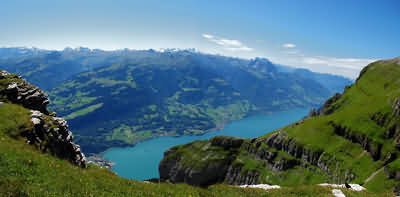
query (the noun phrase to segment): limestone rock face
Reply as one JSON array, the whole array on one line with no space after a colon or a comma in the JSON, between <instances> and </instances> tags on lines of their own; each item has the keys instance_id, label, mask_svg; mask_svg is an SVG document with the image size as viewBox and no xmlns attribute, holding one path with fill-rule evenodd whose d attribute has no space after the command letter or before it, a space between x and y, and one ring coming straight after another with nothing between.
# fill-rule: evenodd
<instances>
[{"instance_id":1,"label":"limestone rock face","mask_svg":"<svg viewBox=\"0 0 400 197\"><path fill-rule=\"evenodd\" d=\"M211 145L215 146L219 146L225 148L225 149L234 148L239 148L242 144L245 141L242 139L232 137L222 136L217 136L211 139Z\"/></svg>"},{"instance_id":2,"label":"limestone rock face","mask_svg":"<svg viewBox=\"0 0 400 197\"><path fill-rule=\"evenodd\" d=\"M243 169L232 166L231 165L228 169L224 182L229 184L238 185L254 185L259 183L259 178L260 174L258 172L254 171L250 171L245 173L241 173Z\"/></svg>"},{"instance_id":3,"label":"limestone rock face","mask_svg":"<svg viewBox=\"0 0 400 197\"><path fill-rule=\"evenodd\" d=\"M26 108L39 111L47 115L49 113L47 109L47 105L49 104L49 99L48 101L47 95L38 88L31 85L27 82L16 75L13 75L5 71L0 71L0 79L10 79L6 87L0 89L0 94L6 95L8 100L15 104L20 104Z\"/></svg>"},{"instance_id":4,"label":"limestone rock face","mask_svg":"<svg viewBox=\"0 0 400 197\"><path fill-rule=\"evenodd\" d=\"M392 106L393 111L393 115L396 116L400 116L400 97L398 98L397 98L394 102Z\"/></svg>"},{"instance_id":5,"label":"limestone rock face","mask_svg":"<svg viewBox=\"0 0 400 197\"><path fill-rule=\"evenodd\" d=\"M266 140L266 144L269 145L269 146L288 153L293 156L297 158L300 158L309 163L315 165L318 163L318 160L322 153L320 152L314 152L305 148L294 141L290 139L287 138L284 131L280 131L272 135Z\"/></svg>"},{"instance_id":6,"label":"limestone rock face","mask_svg":"<svg viewBox=\"0 0 400 197\"><path fill-rule=\"evenodd\" d=\"M50 114L47 108L47 104L49 104L49 100L47 99L47 95L38 88L31 85L27 82L16 75L0 70L0 98L3 104L3 102L21 105L26 108L31 110L31 120L33 124L33 129L22 132L21 135L26 138L27 143L35 146L43 152L48 152L62 159L68 160L72 163L81 167L86 167L86 160L85 155L80 151L80 146L73 143L73 137L71 131L68 130L67 122L62 118L55 117L55 113Z\"/></svg>"},{"instance_id":7,"label":"limestone rock face","mask_svg":"<svg viewBox=\"0 0 400 197\"><path fill-rule=\"evenodd\" d=\"M230 165L224 162L217 162L209 163L206 167L200 168L196 168L186 167L182 166L179 161L175 161L169 160L171 161L161 162L159 167L160 177L163 180L167 180L174 183L186 183L191 185L202 186L206 186L221 182L224 180L226 172Z\"/></svg>"},{"instance_id":8,"label":"limestone rock face","mask_svg":"<svg viewBox=\"0 0 400 197\"><path fill-rule=\"evenodd\" d=\"M164 159L160 163L159 167L160 179L164 181L169 181L175 183L182 183L182 182L198 186L206 186L217 183L223 182L231 162L235 158L230 158L218 160L209 163L205 166L200 167L192 166L188 166L178 158L173 157L175 156L177 150L173 148L164 153ZM223 146L229 149L228 144L232 144L233 141L229 140L230 139L224 140L220 138L216 141L219 146ZM172 155L173 159L167 159Z\"/></svg>"},{"instance_id":9,"label":"limestone rock face","mask_svg":"<svg viewBox=\"0 0 400 197\"><path fill-rule=\"evenodd\" d=\"M364 135L357 134L353 132L349 129L340 125L339 125L332 122L330 124L334 127L334 131L337 135L342 136L347 139L355 143L357 143L361 145L363 149L370 153L370 154L375 161L380 159L381 155L381 150L383 145L379 143L373 142L371 139Z\"/></svg>"},{"instance_id":10,"label":"limestone rock face","mask_svg":"<svg viewBox=\"0 0 400 197\"><path fill-rule=\"evenodd\" d=\"M286 139L284 132L278 132L264 141L257 141L257 137L246 144L244 139L222 136L217 136L211 139L209 143L201 151L208 151L209 146L216 147L220 147L233 153L223 160L214 159L207 162L207 166L195 167L191 165L185 165L183 159L178 150L173 148L164 153L164 159L160 162L159 169L161 179L177 183L182 182L194 185L198 185L205 186L217 183L226 183L235 185L254 184L260 183L260 173L256 171L246 171L239 165L234 164L239 149L253 155L257 160L265 163L265 167L272 169L274 171L283 171L301 165L308 163L318 165L320 157L322 153L310 151L292 141ZM267 150L261 147L262 143L278 150L284 151L295 157L305 161L302 163L295 159L276 159L277 152ZM215 149L209 149L211 154ZM208 158L204 158L206 161Z\"/></svg>"},{"instance_id":11,"label":"limestone rock face","mask_svg":"<svg viewBox=\"0 0 400 197\"><path fill-rule=\"evenodd\" d=\"M269 168L273 171L278 172L294 168L297 166L302 166L306 168L310 165L317 166L323 171L330 175L334 182L344 182L353 180L357 177L350 171L346 172L344 176L337 176L339 173L329 168L330 165L340 165L334 158L324 152L313 151L301 145L294 140L289 138L283 129L265 138L255 138L246 142L245 140L231 137L219 136L210 139L207 145L201 150L211 154L216 151L215 147L220 147L231 152L225 159L214 159L202 158L207 162L207 166L198 167L191 165L186 165L184 161L189 155L183 156L179 153L178 148L172 148L164 153L164 158L160 163L159 168L160 176L163 181L170 181L176 183L182 182L194 185L206 186L217 183L224 183L236 185L252 185L260 183L261 174L257 171L252 170L248 171L241 166L234 162L239 157L238 152L249 155L258 161L264 163L265 168ZM285 158L278 158L278 151L283 151L294 157L293 159ZM266 145L272 149L265 149Z\"/></svg>"},{"instance_id":12,"label":"limestone rock face","mask_svg":"<svg viewBox=\"0 0 400 197\"><path fill-rule=\"evenodd\" d=\"M65 159L76 165L83 167L86 167L86 160L85 156L81 151L79 146L72 142L73 138L71 131L68 130L68 126L65 120L61 118L46 116L42 113L38 111L31 110L32 114L32 121L34 125L34 130L22 133L22 136L26 137L28 144L36 145L41 151L45 152L49 152L54 155L60 158Z\"/></svg>"}]
</instances>

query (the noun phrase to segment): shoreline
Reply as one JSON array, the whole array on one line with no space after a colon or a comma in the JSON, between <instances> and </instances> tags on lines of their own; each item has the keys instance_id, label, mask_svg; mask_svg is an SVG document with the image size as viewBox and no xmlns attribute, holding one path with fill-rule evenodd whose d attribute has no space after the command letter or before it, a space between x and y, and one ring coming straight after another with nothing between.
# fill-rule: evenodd
<instances>
[{"instance_id":1,"label":"shoreline","mask_svg":"<svg viewBox=\"0 0 400 197\"><path fill-rule=\"evenodd\" d=\"M149 138L142 140L139 141L133 144L128 144L121 146L110 147L103 151L98 153L89 153L87 157L87 163L92 163L99 166L103 166L112 169L112 167L116 165L116 163L110 160L105 159L104 156L105 152L109 151L110 149L117 148L121 148L134 147L138 144L143 142L161 137L174 137L193 136L201 136L206 134L210 132L216 132L224 129L226 124L228 124L234 121L239 121L237 120L233 120L229 121L225 121L222 123L217 124L216 127L209 129L204 132L200 134L180 135L176 135L162 134ZM247 117L246 115L244 118L238 120L241 120Z\"/></svg>"},{"instance_id":2,"label":"shoreline","mask_svg":"<svg viewBox=\"0 0 400 197\"><path fill-rule=\"evenodd\" d=\"M182 135L178 135L163 133L159 135L153 136L153 137L138 141L136 143L132 144L125 144L121 146L116 146L108 148L105 150L101 152L97 153L89 153L87 158L89 160L88 158L95 158L96 163L92 160L89 161L91 161L97 165L100 164L99 166L103 166L107 167L111 169L116 163L112 161L104 159L104 154L111 149L116 148L129 148L134 147L138 144L143 142L161 137L175 137L177 138L185 136L201 136L211 132L217 132L223 130L227 124L229 124L235 121L239 121L252 116L263 115L270 115L274 113L290 111L290 109L286 109L284 110L278 111L260 112L256 112L250 113L246 115L242 118L241 119L237 119L222 121L219 123L217 123L215 127L204 131L203 133L197 134Z\"/></svg>"}]
</instances>

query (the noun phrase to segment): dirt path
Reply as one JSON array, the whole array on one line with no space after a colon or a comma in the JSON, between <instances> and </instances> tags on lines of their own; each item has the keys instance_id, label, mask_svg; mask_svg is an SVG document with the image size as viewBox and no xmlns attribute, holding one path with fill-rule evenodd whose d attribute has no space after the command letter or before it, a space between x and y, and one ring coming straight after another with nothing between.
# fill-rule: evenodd
<instances>
[{"instance_id":1,"label":"dirt path","mask_svg":"<svg viewBox=\"0 0 400 197\"><path fill-rule=\"evenodd\" d=\"M360 159L362 157L368 152L364 150L359 156L357 156L356 160Z\"/></svg>"},{"instance_id":2,"label":"dirt path","mask_svg":"<svg viewBox=\"0 0 400 197\"><path fill-rule=\"evenodd\" d=\"M383 167L381 168L375 172L370 175L364 182L365 185L367 183L371 180L379 173L385 168Z\"/></svg>"}]
</instances>

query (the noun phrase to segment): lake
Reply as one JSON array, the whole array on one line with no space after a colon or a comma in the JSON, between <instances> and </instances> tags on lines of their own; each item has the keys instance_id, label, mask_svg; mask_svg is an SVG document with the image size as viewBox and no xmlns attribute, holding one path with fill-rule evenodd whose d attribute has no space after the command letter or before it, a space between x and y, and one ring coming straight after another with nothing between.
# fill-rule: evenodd
<instances>
[{"instance_id":1,"label":"lake","mask_svg":"<svg viewBox=\"0 0 400 197\"><path fill-rule=\"evenodd\" d=\"M309 112L309 109L294 109L288 111L272 113L268 115L261 115L253 116L227 124L223 130L216 131L207 133L201 136L164 137L160 137L139 143L134 147L116 148L111 148L104 153L104 159L112 161L116 164L111 169L120 176L130 179L139 180L144 180L152 178L159 178L158 165L162 158L165 151L176 145L185 144L197 140L209 139L214 136L221 135L248 138L258 137L301 119Z\"/></svg>"}]
</instances>

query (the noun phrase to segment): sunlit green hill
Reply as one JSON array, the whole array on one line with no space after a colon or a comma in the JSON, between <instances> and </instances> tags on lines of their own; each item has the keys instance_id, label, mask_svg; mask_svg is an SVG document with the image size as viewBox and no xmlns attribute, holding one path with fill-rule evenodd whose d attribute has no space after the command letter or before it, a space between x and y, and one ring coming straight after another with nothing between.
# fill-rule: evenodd
<instances>
[{"instance_id":1,"label":"sunlit green hill","mask_svg":"<svg viewBox=\"0 0 400 197\"><path fill-rule=\"evenodd\" d=\"M387 192L398 191L399 186L400 152L400 64L398 59L375 62L364 68L356 82L352 85L346 88L343 94L337 94L328 100L321 109L312 111L310 117L258 138L241 140L228 137L216 137L207 141L199 141L184 145L171 148L165 155L160 165L160 172L161 178L175 182L184 182L196 185L205 185L217 183L244 184L251 184L264 183L291 186L301 184L315 184L323 182L336 183L357 183L374 192Z\"/></svg>"}]
</instances>

